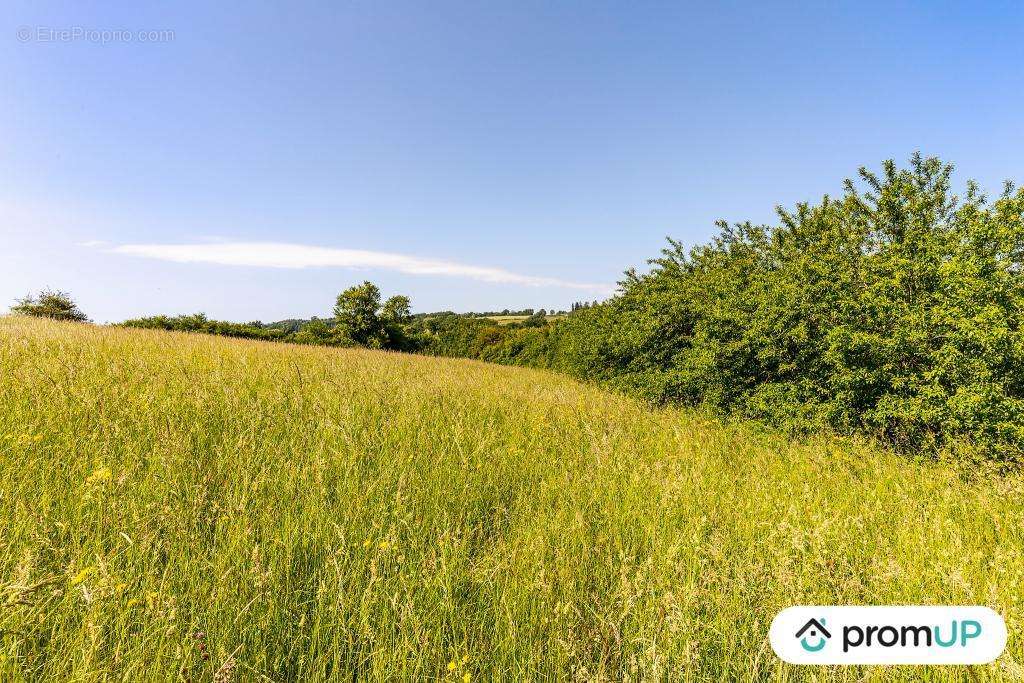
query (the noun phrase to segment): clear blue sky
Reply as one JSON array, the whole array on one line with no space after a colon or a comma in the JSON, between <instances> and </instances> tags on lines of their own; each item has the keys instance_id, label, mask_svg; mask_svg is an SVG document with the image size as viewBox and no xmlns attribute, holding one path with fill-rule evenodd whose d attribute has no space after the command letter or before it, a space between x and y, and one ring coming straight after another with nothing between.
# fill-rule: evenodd
<instances>
[{"instance_id":1,"label":"clear blue sky","mask_svg":"<svg viewBox=\"0 0 1024 683\"><path fill-rule=\"evenodd\" d=\"M418 311L567 307L572 300L599 298L626 268L657 254L667 234L691 244L710 238L714 219L769 221L775 207L840 191L842 179L885 158L905 159L915 150L941 156L994 193L1006 177L1024 182L1024 11L1022 3L774 3L362 2L322 3L123 3L8 2L0 22L0 307L41 286L70 290L94 320L109 321L144 314L204 311L217 318L270 320L327 313L337 292L362 278L378 282L385 294L407 293ZM132 39L41 39L47 30L129 31ZM137 31L173 31L173 38L141 43Z\"/></svg>"}]
</instances>

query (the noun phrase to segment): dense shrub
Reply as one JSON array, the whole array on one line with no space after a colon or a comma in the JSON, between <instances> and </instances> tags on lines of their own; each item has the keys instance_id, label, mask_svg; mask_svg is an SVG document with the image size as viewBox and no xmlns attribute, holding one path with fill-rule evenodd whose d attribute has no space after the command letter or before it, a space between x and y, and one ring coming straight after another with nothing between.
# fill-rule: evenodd
<instances>
[{"instance_id":1,"label":"dense shrub","mask_svg":"<svg viewBox=\"0 0 1024 683\"><path fill-rule=\"evenodd\" d=\"M674 241L642 276L629 271L618 295L604 304L572 313L552 335L552 365L577 376L597 379L657 401L702 405L798 430L826 427L844 432L865 431L909 450L966 441L999 458L1016 459L1024 443L1024 343L1019 330L1024 297L1024 193L1009 186L991 203L970 183L962 199L950 193L951 167L916 155L905 170L888 161L879 176L862 169L863 190L848 180L842 197L779 212L779 226L725 225L714 242L688 251Z\"/></svg>"},{"instance_id":2,"label":"dense shrub","mask_svg":"<svg viewBox=\"0 0 1024 683\"><path fill-rule=\"evenodd\" d=\"M84 322L88 321L87 315L81 311L68 293L46 289L42 291L37 295L29 295L17 301L11 309L13 313L31 316L78 322Z\"/></svg>"},{"instance_id":3,"label":"dense shrub","mask_svg":"<svg viewBox=\"0 0 1024 683\"><path fill-rule=\"evenodd\" d=\"M466 317L447 312L433 315L416 317L406 328L406 333L415 339L418 350L430 355L457 357L477 358L483 345L489 343L485 337L488 331L498 331L500 327L488 320Z\"/></svg>"},{"instance_id":4,"label":"dense shrub","mask_svg":"<svg viewBox=\"0 0 1024 683\"><path fill-rule=\"evenodd\" d=\"M499 324L486 318L474 317L451 313L443 313L417 317L404 328L411 341L411 347L418 352L431 355L469 358L504 364L538 367L549 367L554 348L547 337L554 327L543 315L533 314L525 320L508 324Z\"/></svg>"}]
</instances>

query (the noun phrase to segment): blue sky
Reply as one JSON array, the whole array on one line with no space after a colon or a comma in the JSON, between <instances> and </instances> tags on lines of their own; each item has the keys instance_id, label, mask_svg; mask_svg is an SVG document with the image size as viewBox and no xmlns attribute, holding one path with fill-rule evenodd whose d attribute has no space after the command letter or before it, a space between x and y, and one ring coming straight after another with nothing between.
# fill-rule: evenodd
<instances>
[{"instance_id":1,"label":"blue sky","mask_svg":"<svg viewBox=\"0 0 1024 683\"><path fill-rule=\"evenodd\" d=\"M365 278L378 282L385 294L408 293L417 311L568 307L572 300L602 298L624 270L657 254L667 234L692 245L711 237L714 219L771 221L774 208L840 191L842 179L885 158L904 160L915 150L945 158L994 193L1006 177L1024 182L1024 5L1017 3L772 3L362 2L246 4L192 3L14 2L0 18L0 308L42 286L69 290L93 319L106 322L143 314L196 312L239 321L327 314L338 291ZM48 30L122 31L122 36L60 39ZM139 40L138 31L173 31L157 42Z\"/></svg>"}]
</instances>

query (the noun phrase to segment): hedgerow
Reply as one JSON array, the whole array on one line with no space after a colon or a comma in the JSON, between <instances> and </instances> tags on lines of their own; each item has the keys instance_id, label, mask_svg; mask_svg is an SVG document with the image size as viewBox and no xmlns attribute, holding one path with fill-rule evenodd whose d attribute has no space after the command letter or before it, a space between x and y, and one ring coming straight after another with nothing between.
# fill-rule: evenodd
<instances>
[{"instance_id":1,"label":"hedgerow","mask_svg":"<svg viewBox=\"0 0 1024 683\"><path fill-rule=\"evenodd\" d=\"M847 180L842 196L779 211L778 226L719 223L720 234L709 244L687 250L674 240L644 275L629 271L618 295L601 305L573 313L553 335L556 367L576 376L593 378L659 402L701 405L799 431L824 427L843 432L866 432L904 449L923 450L966 444L998 459L1017 459L1024 444L1024 344L1020 332L1024 276L1024 192L1007 183L1001 196L991 202L970 182L961 198L951 193L951 166L916 154L906 169L886 161L880 174L860 170L861 186Z\"/></svg>"}]
</instances>

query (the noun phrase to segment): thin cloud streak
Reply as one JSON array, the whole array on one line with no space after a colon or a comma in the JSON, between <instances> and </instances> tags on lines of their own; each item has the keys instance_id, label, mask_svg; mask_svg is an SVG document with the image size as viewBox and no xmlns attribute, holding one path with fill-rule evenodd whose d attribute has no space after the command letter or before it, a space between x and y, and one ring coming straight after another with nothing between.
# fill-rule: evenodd
<instances>
[{"instance_id":1,"label":"thin cloud streak","mask_svg":"<svg viewBox=\"0 0 1024 683\"><path fill-rule=\"evenodd\" d=\"M285 243L261 242L229 242L194 244L127 244L114 247L110 252L183 263L206 263L223 265L296 269L315 267L376 268L409 274L467 278L484 282L521 285L531 287L553 287L609 293L613 288L600 284L571 282L555 278L526 275L512 272L499 268L477 266L392 253L334 248Z\"/></svg>"}]
</instances>

